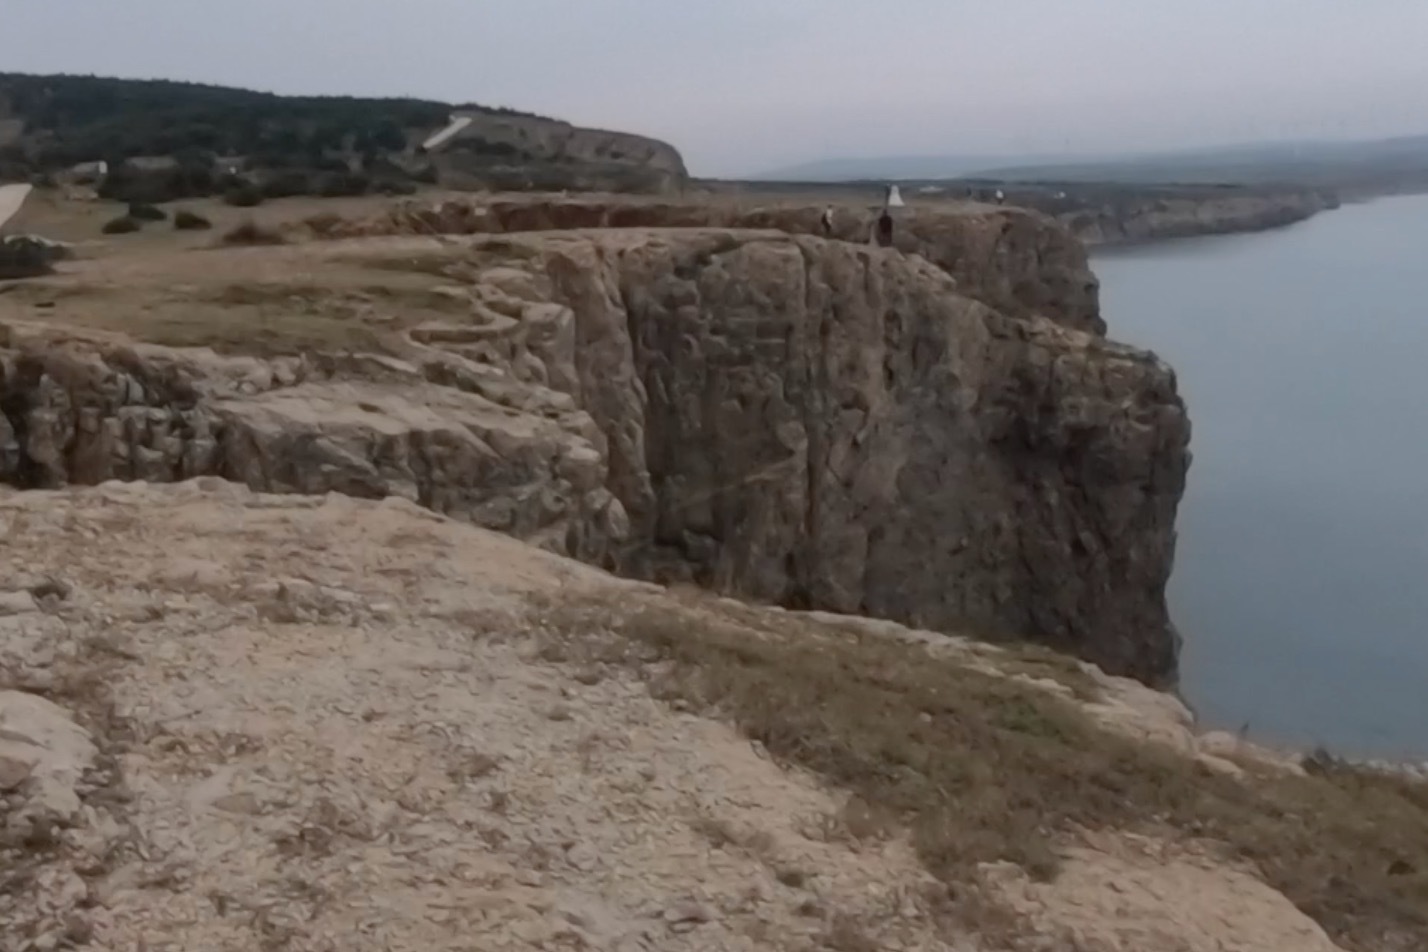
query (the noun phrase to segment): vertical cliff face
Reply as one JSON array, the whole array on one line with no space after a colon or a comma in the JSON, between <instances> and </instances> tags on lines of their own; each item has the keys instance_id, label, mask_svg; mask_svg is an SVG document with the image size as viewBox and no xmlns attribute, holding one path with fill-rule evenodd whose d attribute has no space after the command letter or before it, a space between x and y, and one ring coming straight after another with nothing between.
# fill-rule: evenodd
<instances>
[{"instance_id":1,"label":"vertical cliff face","mask_svg":"<svg viewBox=\"0 0 1428 952\"><path fill-rule=\"evenodd\" d=\"M1187 472L1188 422L1171 371L1153 357L1041 319L1012 319L958 293L954 280L925 261L840 243L723 232L695 238L656 238L614 251L589 246L562 250L548 258L556 295L572 304L587 349L581 367L582 401L610 437L611 486L629 513L633 533L620 558L624 572L663 579L684 578L769 601L887 617L936 628L1036 637L1150 682L1173 678L1177 644L1162 594L1172 563L1175 512Z\"/></svg>"},{"instance_id":2,"label":"vertical cliff face","mask_svg":"<svg viewBox=\"0 0 1428 952\"><path fill-rule=\"evenodd\" d=\"M1010 316L969 295L961 282L923 256L771 231L631 228L486 237L463 242L367 242L266 250L228 260L269 282L284 267L306 286L321 285L325 269L368 266L367 283L407 266L452 286L446 316L388 327L389 357L223 358L201 352L52 340L61 311L0 352L0 480L35 488L116 478L165 481L215 473L265 491L405 496L426 506L639 577L696 582L756 599L886 617L933 628L1038 639L1155 684L1174 680L1177 642L1163 600L1173 552L1175 511L1186 478L1188 425L1171 370L1151 356L1026 311Z\"/></svg>"}]
</instances>

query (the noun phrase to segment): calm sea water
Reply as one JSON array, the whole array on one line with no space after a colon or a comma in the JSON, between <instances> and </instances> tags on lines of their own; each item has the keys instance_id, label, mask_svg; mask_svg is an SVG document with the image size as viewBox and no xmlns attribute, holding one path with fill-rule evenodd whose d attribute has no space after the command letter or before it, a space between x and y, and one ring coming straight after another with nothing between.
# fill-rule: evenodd
<instances>
[{"instance_id":1,"label":"calm sea water","mask_svg":"<svg viewBox=\"0 0 1428 952\"><path fill-rule=\"evenodd\" d=\"M1428 197L1407 197L1349 206L1279 232L1201 239L1098 254L1093 259L1112 336L1153 350L1175 366L1194 426L1189 487L1180 511L1177 559L1170 589L1171 610L1185 637L1182 688L1203 721L1281 743L1322 744L1346 754L1428 757Z\"/></svg>"}]
</instances>

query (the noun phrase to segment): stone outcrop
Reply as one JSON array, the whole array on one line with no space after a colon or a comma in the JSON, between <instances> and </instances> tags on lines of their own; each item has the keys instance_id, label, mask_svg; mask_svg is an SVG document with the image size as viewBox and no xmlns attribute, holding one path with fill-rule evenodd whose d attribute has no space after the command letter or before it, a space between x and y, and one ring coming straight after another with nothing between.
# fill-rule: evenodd
<instances>
[{"instance_id":1,"label":"stone outcrop","mask_svg":"<svg viewBox=\"0 0 1428 952\"><path fill-rule=\"evenodd\" d=\"M689 178L682 156L672 145L658 140L628 133L578 127L560 120L485 111L458 112L454 114L471 121L432 155L444 183L460 187L482 186L501 189L574 190L603 190L637 193L667 193L681 190Z\"/></svg>"},{"instance_id":2,"label":"stone outcrop","mask_svg":"<svg viewBox=\"0 0 1428 952\"><path fill-rule=\"evenodd\" d=\"M16 327L0 370L0 480L34 488L118 478L168 481L215 473L265 491L397 496L636 576L698 582L757 599L900 619L927 627L1035 637L1151 683L1174 679L1177 645L1163 602L1174 542L1173 521L1186 474L1188 425L1171 370L1152 356L1023 311L1012 317L964 294L957 280L928 261L889 250L766 231L629 229L597 233L551 233L426 244L412 266L459 281L470 298L469 322L411 327L405 351L393 357L241 359L150 347L56 342L52 330ZM358 242L327 247L345 266L391 249Z\"/></svg>"},{"instance_id":3,"label":"stone outcrop","mask_svg":"<svg viewBox=\"0 0 1428 952\"><path fill-rule=\"evenodd\" d=\"M1084 245L1040 213L1020 208L962 204L907 208L899 213L894 245L902 251L921 255L955 278L958 292L1014 317L1042 316L1072 328L1103 335L1107 329L1099 313L1099 283L1090 269ZM325 222L324 236L368 236L402 234L482 234L581 229L688 228L771 229L794 235L820 235L824 205L748 204L732 201L694 202L588 198L556 199L543 197L402 204L368 220ZM834 211L834 239L866 244L876 219L876 208L842 205Z\"/></svg>"},{"instance_id":4,"label":"stone outcrop","mask_svg":"<svg viewBox=\"0 0 1428 952\"><path fill-rule=\"evenodd\" d=\"M568 397L549 392L522 393L507 406L482 396L479 368L464 375L435 359L421 366L384 358L251 360L222 358L146 347L109 349L39 344L6 357L0 365L0 481L32 489L119 479L165 483L214 473L267 491L313 494L335 491L362 498L400 496L461 519L503 531L592 562L607 562L608 540L624 537L624 511L604 487L604 462L592 443L599 431Z\"/></svg>"}]
</instances>

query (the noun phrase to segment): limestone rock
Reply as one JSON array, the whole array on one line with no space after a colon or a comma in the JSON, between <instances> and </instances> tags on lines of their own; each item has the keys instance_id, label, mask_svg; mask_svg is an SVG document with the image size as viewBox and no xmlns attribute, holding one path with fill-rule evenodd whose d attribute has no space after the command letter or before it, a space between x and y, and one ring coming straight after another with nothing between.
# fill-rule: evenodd
<instances>
[{"instance_id":1,"label":"limestone rock","mask_svg":"<svg viewBox=\"0 0 1428 952\"><path fill-rule=\"evenodd\" d=\"M894 246L926 258L954 277L959 292L1013 317L1042 316L1073 328L1104 335L1106 327L1099 313L1099 282L1091 271L1084 244L1045 215L1027 209L967 204L908 208L899 218ZM821 235L822 205L756 205L734 202L695 202L581 198L562 200L537 197L505 199L486 202L448 200L435 206L414 203L371 219L343 223L336 233L348 235L521 232L585 229L712 228L776 230L791 235ZM841 208L835 219L837 240L866 245L877 211L874 207Z\"/></svg>"},{"instance_id":2,"label":"limestone rock","mask_svg":"<svg viewBox=\"0 0 1428 952\"><path fill-rule=\"evenodd\" d=\"M1174 516L1187 471L1189 426L1171 370L1152 356L1102 338L1092 289L1043 318L1051 291L998 264L1014 246L1037 275L1053 274L1047 255L1083 275L1063 232L1013 209L992 222L925 222L929 250L976 262L976 287L920 255L767 230L621 228L487 237L444 246L479 304L469 324L416 325L402 357L316 355L281 364L188 351L19 340L0 354L0 388L11 440L0 430L0 482L35 488L129 478L161 483L214 474L269 492L397 497L639 578L686 581L786 605L874 615L925 627L1030 636L1079 654L1113 672L1160 684L1174 679L1178 643L1163 601L1174 545ZM578 224L582 215L621 226L643 206L512 205L486 209L509 227ZM345 267L361 260L361 248L341 251Z\"/></svg>"},{"instance_id":3,"label":"limestone rock","mask_svg":"<svg viewBox=\"0 0 1428 952\"><path fill-rule=\"evenodd\" d=\"M10 817L10 823L25 823L33 819L65 822L79 810L80 802L75 789L85 770L92 766L97 751L87 732L76 724L62 708L38 696L16 691L0 691L0 787L22 788L22 808Z\"/></svg>"}]
</instances>

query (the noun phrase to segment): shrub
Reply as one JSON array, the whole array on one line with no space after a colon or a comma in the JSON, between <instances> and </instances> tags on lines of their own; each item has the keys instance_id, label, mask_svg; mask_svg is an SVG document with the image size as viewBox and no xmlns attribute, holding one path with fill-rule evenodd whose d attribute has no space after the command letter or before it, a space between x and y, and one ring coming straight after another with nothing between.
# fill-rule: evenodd
<instances>
[{"instance_id":1,"label":"shrub","mask_svg":"<svg viewBox=\"0 0 1428 952\"><path fill-rule=\"evenodd\" d=\"M154 205L140 202L131 202L128 209L128 217L138 221L161 221L167 218L166 213Z\"/></svg>"},{"instance_id":2,"label":"shrub","mask_svg":"<svg viewBox=\"0 0 1428 952\"><path fill-rule=\"evenodd\" d=\"M321 238L331 237L346 222L341 216L331 213L321 213L304 218L304 223L315 236Z\"/></svg>"},{"instance_id":3,"label":"shrub","mask_svg":"<svg viewBox=\"0 0 1428 952\"><path fill-rule=\"evenodd\" d=\"M389 179L377 182L373 189L383 195L392 196L408 196L417 193L417 186L412 182L396 179Z\"/></svg>"},{"instance_id":4,"label":"shrub","mask_svg":"<svg viewBox=\"0 0 1428 952\"><path fill-rule=\"evenodd\" d=\"M369 177L364 174L349 172L324 175L319 182L318 193L323 197L336 197L359 196L365 194L371 185Z\"/></svg>"},{"instance_id":5,"label":"shrub","mask_svg":"<svg viewBox=\"0 0 1428 952\"><path fill-rule=\"evenodd\" d=\"M309 175L301 171L295 170L284 170L273 175L265 180L260 188L264 198L274 199L310 194L313 190L313 183Z\"/></svg>"},{"instance_id":6,"label":"shrub","mask_svg":"<svg viewBox=\"0 0 1428 952\"><path fill-rule=\"evenodd\" d=\"M135 233L141 229L143 223L127 214L107 222L101 229L102 233L108 235L118 235Z\"/></svg>"},{"instance_id":7,"label":"shrub","mask_svg":"<svg viewBox=\"0 0 1428 952\"><path fill-rule=\"evenodd\" d=\"M174 225L176 230L206 230L212 227L211 223L207 218L188 210L178 210L174 216Z\"/></svg>"},{"instance_id":8,"label":"shrub","mask_svg":"<svg viewBox=\"0 0 1428 952\"><path fill-rule=\"evenodd\" d=\"M261 191L251 184L245 184L230 189L224 194L224 201L229 205L235 207L255 207L263 203L264 197Z\"/></svg>"},{"instance_id":9,"label":"shrub","mask_svg":"<svg viewBox=\"0 0 1428 952\"><path fill-rule=\"evenodd\" d=\"M0 241L0 280L8 280L42 276L53 272L52 261L61 256L60 252L43 242L24 237L17 236Z\"/></svg>"},{"instance_id":10,"label":"shrub","mask_svg":"<svg viewBox=\"0 0 1428 952\"><path fill-rule=\"evenodd\" d=\"M286 240L282 234L275 229L262 226L250 219L241 223L223 235L223 243L231 245L268 245L283 244Z\"/></svg>"}]
</instances>

